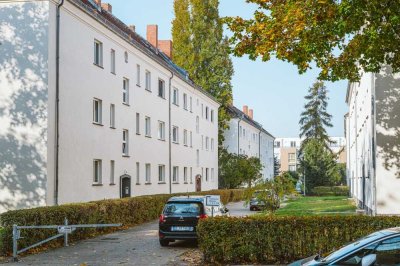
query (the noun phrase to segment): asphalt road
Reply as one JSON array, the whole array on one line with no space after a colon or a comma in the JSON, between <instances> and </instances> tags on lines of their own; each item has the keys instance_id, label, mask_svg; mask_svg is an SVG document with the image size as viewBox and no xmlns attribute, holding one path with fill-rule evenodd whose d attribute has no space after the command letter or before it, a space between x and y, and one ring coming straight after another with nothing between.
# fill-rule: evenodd
<instances>
[{"instance_id":1,"label":"asphalt road","mask_svg":"<svg viewBox=\"0 0 400 266\"><path fill-rule=\"evenodd\" d=\"M102 236L92 239L78 242L68 247L64 247L39 254L20 258L20 263L10 263L7 265L92 265L186 265L178 258L185 252L196 247L196 243L185 241L179 241L172 243L167 247L160 247L158 240L158 220L152 222L140 225L130 229ZM243 202L227 204L231 216L241 216L250 215L254 213L244 206Z\"/></svg>"}]
</instances>

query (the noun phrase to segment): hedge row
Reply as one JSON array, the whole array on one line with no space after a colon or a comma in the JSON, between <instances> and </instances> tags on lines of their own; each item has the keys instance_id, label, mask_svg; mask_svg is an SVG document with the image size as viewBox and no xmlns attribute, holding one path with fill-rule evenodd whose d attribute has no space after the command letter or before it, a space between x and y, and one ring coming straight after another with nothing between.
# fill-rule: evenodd
<instances>
[{"instance_id":1,"label":"hedge row","mask_svg":"<svg viewBox=\"0 0 400 266\"><path fill-rule=\"evenodd\" d=\"M248 263L284 264L317 254L324 254L340 247L354 240L378 230L398 226L400 222L400 217L341 216L337 217L328 216L316 217L280 217L270 216L268 217L226 218L214 218L201 220L197 229L199 237L199 245L207 262L227 264L228 263Z\"/></svg>"},{"instance_id":2,"label":"hedge row","mask_svg":"<svg viewBox=\"0 0 400 266\"><path fill-rule=\"evenodd\" d=\"M347 186L330 186L332 187L326 186L320 186L318 187L314 187L312 190L312 195L319 196L349 196L349 187Z\"/></svg>"},{"instance_id":3,"label":"hedge row","mask_svg":"<svg viewBox=\"0 0 400 266\"><path fill-rule=\"evenodd\" d=\"M4 227L3 233L0 234L0 254L9 254L12 250L12 225L59 225L64 223L64 218L68 219L70 224L84 224L119 223L123 224L123 228L91 229L77 229L70 237L71 242L92 237L106 233L127 228L131 226L154 220L159 216L165 203L170 197L179 195L161 194L163 195L142 196L129 198L97 201L94 202L45 207L12 211L7 212L0 215L0 226ZM55 231L47 229L39 230L21 230L22 239L17 243L21 247L25 247L39 241L54 235ZM216 190L183 194L200 195L212 194L221 196L221 201L225 203L233 201L240 201L243 197L243 190ZM52 241L46 246L41 247L40 249L52 247L57 247L62 245L62 238L58 241Z\"/></svg>"}]
</instances>

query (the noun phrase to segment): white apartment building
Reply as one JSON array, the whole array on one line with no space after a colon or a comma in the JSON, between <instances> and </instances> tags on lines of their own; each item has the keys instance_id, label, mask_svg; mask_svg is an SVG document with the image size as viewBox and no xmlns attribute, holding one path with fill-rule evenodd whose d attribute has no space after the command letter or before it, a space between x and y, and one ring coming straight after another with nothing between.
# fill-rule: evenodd
<instances>
[{"instance_id":1,"label":"white apartment building","mask_svg":"<svg viewBox=\"0 0 400 266\"><path fill-rule=\"evenodd\" d=\"M291 171L296 171L299 164L298 153L300 149L303 139L296 137L276 137L274 144L274 155L278 160L280 164L280 172ZM329 147L334 153L339 154L338 159L338 163L346 163L346 152L345 148L346 144L346 140L345 137L329 137L332 142Z\"/></svg>"},{"instance_id":2,"label":"white apartment building","mask_svg":"<svg viewBox=\"0 0 400 266\"><path fill-rule=\"evenodd\" d=\"M147 26L147 41L134 32L134 27L129 27L112 15L112 7L97 0L75 0L51 1L0 1L0 212L4 210L152 194L218 189L218 102L190 80L186 72L172 63L172 42L158 40L157 25Z\"/></svg>"},{"instance_id":3,"label":"white apartment building","mask_svg":"<svg viewBox=\"0 0 400 266\"><path fill-rule=\"evenodd\" d=\"M351 194L358 203L358 207L363 209L370 215L400 215L400 209L400 93L400 74L392 74L390 67L384 67L380 73L363 73L359 83L349 83L346 98L349 110L345 117L345 132L347 140L347 171L348 183L351 189Z\"/></svg>"},{"instance_id":4,"label":"white apartment building","mask_svg":"<svg viewBox=\"0 0 400 266\"><path fill-rule=\"evenodd\" d=\"M242 154L251 157L258 157L263 165L262 175L264 179L270 179L274 177L273 145L274 141L274 137L267 131L260 124L253 120L253 109L248 110L248 106L244 106L242 111L232 105L229 110L231 117L229 124L229 129L224 132L224 137L225 139L223 145L229 153Z\"/></svg>"}]
</instances>

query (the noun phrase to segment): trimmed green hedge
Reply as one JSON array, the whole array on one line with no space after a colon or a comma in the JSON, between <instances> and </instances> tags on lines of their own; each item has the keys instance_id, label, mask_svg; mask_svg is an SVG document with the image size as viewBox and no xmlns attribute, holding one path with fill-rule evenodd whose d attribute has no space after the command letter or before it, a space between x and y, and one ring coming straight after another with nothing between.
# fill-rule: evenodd
<instances>
[{"instance_id":1,"label":"trimmed green hedge","mask_svg":"<svg viewBox=\"0 0 400 266\"><path fill-rule=\"evenodd\" d=\"M225 203L233 201L240 201L243 197L243 190L214 190L209 191L171 195L167 194L147 196L142 196L129 198L97 201L86 203L72 204L11 211L4 213L0 215L0 226L4 227L3 233L0 234L0 254L9 254L12 250L12 225L59 225L64 223L64 218L68 219L70 224L122 223L124 228L150 221L158 218L166 201L172 196L183 195L203 195L212 194L221 196L221 201ZM20 247L25 247L39 241L54 235L55 230L48 229L36 230L22 230L20 234L24 237L17 242ZM122 228L108 228L106 229L78 229L70 235L71 242L118 230ZM47 245L39 248L57 247L62 245L62 238L57 241L52 241Z\"/></svg>"},{"instance_id":2,"label":"trimmed green hedge","mask_svg":"<svg viewBox=\"0 0 400 266\"><path fill-rule=\"evenodd\" d=\"M213 218L201 220L197 229L199 237L199 245L207 262L227 264L232 263L247 263L284 264L319 253L324 254L340 247L354 240L367 235L375 231L400 225L400 217L341 216L297 217L282 217L270 216L268 217L226 218Z\"/></svg>"},{"instance_id":3,"label":"trimmed green hedge","mask_svg":"<svg viewBox=\"0 0 400 266\"><path fill-rule=\"evenodd\" d=\"M314 187L311 192L312 192L312 195L319 196L349 196L350 193L349 188L348 186L331 186L333 187L325 186L320 186L318 187Z\"/></svg>"}]
</instances>

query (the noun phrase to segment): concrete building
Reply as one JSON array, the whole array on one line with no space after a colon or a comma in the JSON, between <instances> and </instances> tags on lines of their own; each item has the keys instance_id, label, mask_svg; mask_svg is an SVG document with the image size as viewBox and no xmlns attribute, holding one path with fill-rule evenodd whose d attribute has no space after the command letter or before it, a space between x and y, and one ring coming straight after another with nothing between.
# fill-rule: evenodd
<instances>
[{"instance_id":1,"label":"concrete building","mask_svg":"<svg viewBox=\"0 0 400 266\"><path fill-rule=\"evenodd\" d=\"M299 137L295 137L281 138L279 137L275 139L274 146L274 155L278 160L280 164L280 172L292 171L296 171L299 163L298 157L298 153L300 149L302 141ZM338 163L346 163L346 148L345 150L346 143L346 139L343 137L329 137L334 143L330 145L330 149L335 153L338 154Z\"/></svg>"},{"instance_id":2,"label":"concrete building","mask_svg":"<svg viewBox=\"0 0 400 266\"><path fill-rule=\"evenodd\" d=\"M349 83L346 99L349 109L345 117L345 132L347 140L347 175L352 195L357 201L359 208L365 209L368 214L377 215L393 214L400 215L400 97L400 74L392 74L390 67L384 67L380 73L364 73L359 83Z\"/></svg>"},{"instance_id":3,"label":"concrete building","mask_svg":"<svg viewBox=\"0 0 400 266\"><path fill-rule=\"evenodd\" d=\"M225 139L223 144L229 153L233 153L246 155L250 157L256 157L260 158L263 168L262 176L266 179L270 179L274 177L273 145L274 141L274 137L258 123L253 118L253 110L248 108L248 106L244 106L242 111L233 106L228 110L230 111L231 119L229 123L229 130L224 131L224 137Z\"/></svg>"},{"instance_id":4,"label":"concrete building","mask_svg":"<svg viewBox=\"0 0 400 266\"><path fill-rule=\"evenodd\" d=\"M147 41L135 33L133 26L127 26L112 15L111 5L91 0L67 0L63 2L51 1L0 1L0 211L12 209L151 194L180 192L214 189L218 187L218 102L190 80L187 73L172 63L172 42L158 40L157 25L147 27Z\"/></svg>"}]
</instances>

